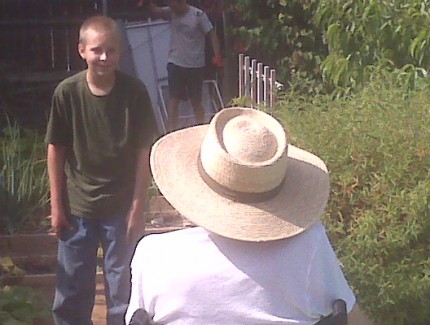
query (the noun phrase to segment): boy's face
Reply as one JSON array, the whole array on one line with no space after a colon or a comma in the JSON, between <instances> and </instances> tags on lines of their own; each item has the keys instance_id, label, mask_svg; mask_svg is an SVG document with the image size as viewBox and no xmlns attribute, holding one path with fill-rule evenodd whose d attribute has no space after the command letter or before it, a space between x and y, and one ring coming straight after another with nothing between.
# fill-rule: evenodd
<instances>
[{"instance_id":1,"label":"boy's face","mask_svg":"<svg viewBox=\"0 0 430 325\"><path fill-rule=\"evenodd\" d=\"M85 32L85 43L79 43L78 50L80 55L87 63L88 67L88 71L96 77L108 77L113 74L119 63L121 51L121 44L118 33L111 31L106 31L100 32L90 28Z\"/></svg>"}]
</instances>

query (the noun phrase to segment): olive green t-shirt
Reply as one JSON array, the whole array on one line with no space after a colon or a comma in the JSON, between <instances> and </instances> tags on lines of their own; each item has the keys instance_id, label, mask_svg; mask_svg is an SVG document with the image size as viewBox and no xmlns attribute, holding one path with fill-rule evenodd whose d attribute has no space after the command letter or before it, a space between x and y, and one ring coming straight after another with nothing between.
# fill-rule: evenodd
<instances>
[{"instance_id":1,"label":"olive green t-shirt","mask_svg":"<svg viewBox=\"0 0 430 325\"><path fill-rule=\"evenodd\" d=\"M67 199L72 214L80 217L97 218L116 216L127 212L133 195L137 154L138 149L151 145L157 130L156 123L147 91L142 82L117 70L114 87L108 95L99 97L92 94L86 81L86 70L60 82L55 91L52 100L52 106L45 141L49 144L65 146L66 152Z\"/></svg>"}]
</instances>

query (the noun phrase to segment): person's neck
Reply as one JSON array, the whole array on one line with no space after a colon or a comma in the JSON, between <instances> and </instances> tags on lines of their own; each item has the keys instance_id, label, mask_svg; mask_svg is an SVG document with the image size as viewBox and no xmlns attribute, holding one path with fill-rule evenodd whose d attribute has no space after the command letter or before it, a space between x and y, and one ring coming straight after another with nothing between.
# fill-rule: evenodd
<instances>
[{"instance_id":1,"label":"person's neck","mask_svg":"<svg viewBox=\"0 0 430 325\"><path fill-rule=\"evenodd\" d=\"M185 1L179 8L179 10L177 14L178 16L182 16L186 14L189 10L189 6Z\"/></svg>"},{"instance_id":2,"label":"person's neck","mask_svg":"<svg viewBox=\"0 0 430 325\"><path fill-rule=\"evenodd\" d=\"M98 96L104 96L108 95L113 88L115 83L115 73L105 76L100 76L87 72L86 76L86 80L88 84L90 90L93 95Z\"/></svg>"}]
</instances>

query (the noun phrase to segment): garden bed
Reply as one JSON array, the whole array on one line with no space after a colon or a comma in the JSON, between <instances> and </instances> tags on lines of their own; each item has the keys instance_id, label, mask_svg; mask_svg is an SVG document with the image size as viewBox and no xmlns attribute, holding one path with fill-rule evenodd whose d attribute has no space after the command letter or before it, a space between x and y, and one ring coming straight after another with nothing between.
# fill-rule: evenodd
<instances>
[{"instance_id":1,"label":"garden bed","mask_svg":"<svg viewBox=\"0 0 430 325\"><path fill-rule=\"evenodd\" d=\"M43 233L39 234L26 234L6 235L0 236L0 257L2 264L0 271L0 283L4 285L24 285L40 289L46 293L50 299L53 295L53 289L55 285L55 276L57 249L57 239L54 233ZM184 228L191 225L186 219L182 218L162 196L151 197L149 213L147 215L147 225L145 230L145 234L163 233ZM101 266L101 259L98 264Z\"/></svg>"},{"instance_id":2,"label":"garden bed","mask_svg":"<svg viewBox=\"0 0 430 325\"><path fill-rule=\"evenodd\" d=\"M0 284L5 285L29 287L36 290L41 293L46 297L50 305L54 297L56 278L55 274L57 254L57 239L54 233L43 233L41 234L26 234L8 235L0 236L0 261L7 266L0 268ZM145 230L145 234L153 234L166 232L181 229L190 226L189 222L181 217L163 197L156 197L151 198L149 212L147 215L147 225ZM97 290L96 303L93 314L93 318L94 324L104 324L105 320L105 308L103 278L103 274L100 268L97 274ZM33 323L39 325L53 325L53 320L49 317L37 320ZM98 264L101 266L101 257Z\"/></svg>"}]
</instances>

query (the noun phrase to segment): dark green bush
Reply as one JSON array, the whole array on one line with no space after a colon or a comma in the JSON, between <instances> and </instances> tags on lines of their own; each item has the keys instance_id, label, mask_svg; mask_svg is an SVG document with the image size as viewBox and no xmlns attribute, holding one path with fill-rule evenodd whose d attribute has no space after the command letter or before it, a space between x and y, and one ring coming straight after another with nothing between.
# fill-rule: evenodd
<instances>
[{"instance_id":1,"label":"dark green bush","mask_svg":"<svg viewBox=\"0 0 430 325\"><path fill-rule=\"evenodd\" d=\"M275 114L286 124L293 144L306 148L323 158L330 172L331 182L331 195L324 219L330 235L346 274L358 297L377 324L396 325L422 325L430 323L430 205L430 88L425 86L413 92L405 92L403 83L388 75L374 79L360 92L347 99L333 99L327 96L305 97L290 93L285 96Z\"/></svg>"},{"instance_id":2,"label":"dark green bush","mask_svg":"<svg viewBox=\"0 0 430 325\"><path fill-rule=\"evenodd\" d=\"M31 325L35 319L42 317L47 317L49 314L49 304L43 295L31 288L18 286L14 287L7 286L3 287L0 287L0 324L9 325Z\"/></svg>"}]
</instances>

